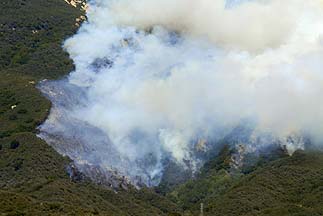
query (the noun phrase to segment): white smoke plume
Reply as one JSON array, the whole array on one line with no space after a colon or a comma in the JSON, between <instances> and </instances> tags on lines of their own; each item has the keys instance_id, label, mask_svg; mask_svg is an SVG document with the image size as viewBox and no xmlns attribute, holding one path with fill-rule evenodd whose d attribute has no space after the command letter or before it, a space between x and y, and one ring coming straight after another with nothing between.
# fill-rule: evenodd
<instances>
[{"instance_id":1,"label":"white smoke plume","mask_svg":"<svg viewBox=\"0 0 323 216\"><path fill-rule=\"evenodd\" d=\"M53 113L41 129L45 134L68 136L68 132L93 151L80 156L71 150L61 152L75 156L71 158L81 161L87 160L105 167L112 167L131 178L136 175L149 179L159 178L162 170L162 160L168 156L183 164L189 162L193 167L197 162L192 151L201 140L217 140L227 135L243 122L253 122L253 133L250 139L266 134L281 140L294 136L308 135L314 140L319 141L323 133L323 59L323 5L321 0L252 0L246 1L204 0L98 0L89 2L88 22L84 24L76 35L65 42L64 46L75 62L76 70L70 74L67 81L54 83L58 89L69 86L80 90L68 90L71 98L78 94L83 93L76 102L68 100L54 103ZM107 136L106 140L89 140L96 134L84 128L80 135L72 132L74 127L83 124L95 128ZM121 161L106 159L112 155L104 150L108 144ZM302 143L285 142L290 151L302 147ZM147 157L151 158L149 166L143 162ZM249 141L256 146L264 144Z\"/></svg>"}]
</instances>

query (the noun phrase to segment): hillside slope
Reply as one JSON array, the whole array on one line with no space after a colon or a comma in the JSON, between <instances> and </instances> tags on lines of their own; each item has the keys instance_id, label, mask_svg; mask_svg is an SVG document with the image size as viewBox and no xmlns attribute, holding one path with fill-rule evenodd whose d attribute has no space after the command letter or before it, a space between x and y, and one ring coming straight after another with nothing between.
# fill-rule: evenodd
<instances>
[{"instance_id":1,"label":"hillside slope","mask_svg":"<svg viewBox=\"0 0 323 216\"><path fill-rule=\"evenodd\" d=\"M279 160L269 164L263 168L261 168L253 173L244 177L231 187L223 196L214 199L211 197L205 199L205 202L208 203L207 210L210 215L300 215L323 215L323 193L322 189L323 183L323 153L315 153L298 151L291 157Z\"/></svg>"},{"instance_id":2,"label":"hillside slope","mask_svg":"<svg viewBox=\"0 0 323 216\"><path fill-rule=\"evenodd\" d=\"M79 6L74 7L61 0L1 0L0 5L0 215L135 215L139 216L174 215L184 212L184 215L200 215L200 203L204 203L204 215L248 216L259 215L275 216L280 215L323 215L323 153L298 151L291 157L286 155L284 151L273 152L270 156L253 159L257 162L250 166L234 170L230 165L232 150L226 145L219 154L206 164L199 175L194 179L184 182L190 175L179 171L176 166L170 167L166 177L169 182L163 182L160 188L137 190L130 187L129 190L115 190L94 184L73 168L72 161L56 152L42 140L36 136L38 125L44 121L48 114L51 104L36 88L36 83L43 79L54 79L64 76L73 70L73 64L61 47L63 40L77 32L79 18L85 14Z\"/></svg>"},{"instance_id":3,"label":"hillside slope","mask_svg":"<svg viewBox=\"0 0 323 216\"><path fill-rule=\"evenodd\" d=\"M185 209L191 210L197 215L199 211L201 202L204 204L204 211L205 215L249 216L258 215L269 215L273 216L280 215L323 215L323 152L296 151L292 156L281 155L280 159L263 161L257 165L253 171L245 173L241 173L232 172L225 164L229 159L229 152L225 150L221 152L220 156L210 162L206 172L203 173L196 179L179 186L169 193L167 196Z\"/></svg>"},{"instance_id":4,"label":"hillside slope","mask_svg":"<svg viewBox=\"0 0 323 216\"><path fill-rule=\"evenodd\" d=\"M71 179L67 170L71 170L71 160L60 155L36 136L36 127L47 117L50 107L50 103L36 88L36 83L42 79L51 79L64 76L73 69L73 65L67 54L62 50L61 45L64 39L74 34L78 26L77 22L84 13L79 6L74 8L63 0L17 0L13 1L5 0L0 2L0 155L0 215L138 215L165 215L171 212L176 212L176 205L148 189L139 192L133 189L126 191L117 191L93 184L79 173L80 179Z\"/></svg>"}]
</instances>

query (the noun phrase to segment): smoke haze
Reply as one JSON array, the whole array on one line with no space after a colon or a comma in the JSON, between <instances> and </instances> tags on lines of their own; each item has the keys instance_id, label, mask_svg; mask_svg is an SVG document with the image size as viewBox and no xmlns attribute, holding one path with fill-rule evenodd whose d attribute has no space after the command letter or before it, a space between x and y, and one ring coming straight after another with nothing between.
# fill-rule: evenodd
<instances>
[{"instance_id":1,"label":"smoke haze","mask_svg":"<svg viewBox=\"0 0 323 216\"><path fill-rule=\"evenodd\" d=\"M87 163L109 169L115 169L133 180L135 176L140 176L145 184L157 184L162 174L164 160L169 157L181 164L188 164L193 169L198 168L201 159L195 156L196 145L204 142L200 140L219 140L231 133L236 127L244 124L253 129L245 144L252 149L271 144L277 139L291 151L304 147L302 136L307 136L318 143L323 133L323 102L321 98L323 94L323 14L322 1L318 0L262 0L240 1L206 0L96 0L89 3L88 22L84 24L76 35L66 41L64 46L74 60L76 68L65 81L42 83L41 88L53 102L52 114L47 122L41 126L42 136L59 149L61 153L68 155L81 164ZM74 143L70 149L58 144L57 135L63 139L60 143ZM260 142L258 137L271 137ZM206 150L215 146L205 146Z\"/></svg>"}]
</instances>

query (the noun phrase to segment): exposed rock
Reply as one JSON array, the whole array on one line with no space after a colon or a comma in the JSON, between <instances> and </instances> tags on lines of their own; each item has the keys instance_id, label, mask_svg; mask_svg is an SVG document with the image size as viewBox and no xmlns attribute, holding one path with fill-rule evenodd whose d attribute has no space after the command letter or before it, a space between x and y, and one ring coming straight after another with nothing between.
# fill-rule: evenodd
<instances>
[{"instance_id":1,"label":"exposed rock","mask_svg":"<svg viewBox=\"0 0 323 216\"><path fill-rule=\"evenodd\" d=\"M88 5L87 5L85 0L65 0L66 3L76 8L78 7L82 8L80 9L86 11L88 9Z\"/></svg>"}]
</instances>

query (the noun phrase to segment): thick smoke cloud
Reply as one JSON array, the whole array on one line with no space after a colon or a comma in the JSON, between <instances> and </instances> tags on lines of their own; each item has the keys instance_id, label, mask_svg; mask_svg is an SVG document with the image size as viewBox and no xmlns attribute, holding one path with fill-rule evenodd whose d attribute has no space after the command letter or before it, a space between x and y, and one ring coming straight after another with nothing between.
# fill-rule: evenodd
<instances>
[{"instance_id":1,"label":"thick smoke cloud","mask_svg":"<svg viewBox=\"0 0 323 216\"><path fill-rule=\"evenodd\" d=\"M92 150L83 155L72 148L67 151L62 147L61 151L79 162L114 168L133 179L136 175L141 176L148 185L152 178L158 183L165 158L172 158L181 164L189 164L192 169L200 162L193 152L206 140L216 141L231 133L233 129L246 122L253 127L248 141L252 149L268 144L277 139L291 151L303 147L304 142L301 136L306 135L317 141L321 140L323 129L323 102L321 98L323 91L323 45L322 41L323 25L323 9L321 0L260 0L232 2L220 0L98 0L90 2L88 15L89 21L82 26L78 34L66 41L64 46L75 62L76 70L70 74L67 81L48 84L42 87L53 101L54 105L51 117L41 128L46 139L57 135L75 140ZM267 141L259 141L258 137L272 137ZM94 128L101 132L92 133L88 127ZM68 97L56 93L63 90ZM97 137L93 142L89 141L93 135ZM75 127L80 133L72 132Z\"/></svg>"},{"instance_id":2,"label":"thick smoke cloud","mask_svg":"<svg viewBox=\"0 0 323 216\"><path fill-rule=\"evenodd\" d=\"M277 47L286 41L297 25L299 13L311 4L300 0L289 0L285 1L275 0L242 1L208 0L194 1L196 0L133 0L115 0L107 2L109 13L95 13L100 15L95 18L96 25L103 26L116 24L126 26L135 26L141 28L149 28L155 25L162 25L170 29L178 31L195 36L207 37L211 41L218 45L225 46L234 49L243 49L255 51L263 49Z\"/></svg>"}]
</instances>

